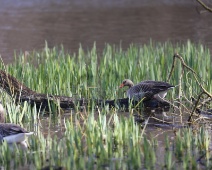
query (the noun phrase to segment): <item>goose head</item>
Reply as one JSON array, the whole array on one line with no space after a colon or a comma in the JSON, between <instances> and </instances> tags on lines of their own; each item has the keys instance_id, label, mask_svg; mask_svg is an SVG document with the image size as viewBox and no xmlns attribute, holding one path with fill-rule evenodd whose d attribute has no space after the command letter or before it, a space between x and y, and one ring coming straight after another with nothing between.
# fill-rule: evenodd
<instances>
[{"instance_id":1,"label":"goose head","mask_svg":"<svg viewBox=\"0 0 212 170\"><path fill-rule=\"evenodd\" d=\"M119 88L123 88L124 86L128 86L130 89L134 84L130 79L127 79L123 80L123 81L119 87Z\"/></svg>"}]
</instances>

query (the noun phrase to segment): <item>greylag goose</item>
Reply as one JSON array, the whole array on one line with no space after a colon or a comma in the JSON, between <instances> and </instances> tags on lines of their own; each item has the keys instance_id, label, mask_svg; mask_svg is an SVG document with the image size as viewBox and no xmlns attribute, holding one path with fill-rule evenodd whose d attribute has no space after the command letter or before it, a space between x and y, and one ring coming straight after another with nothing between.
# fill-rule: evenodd
<instances>
[{"instance_id":1,"label":"greylag goose","mask_svg":"<svg viewBox=\"0 0 212 170\"><path fill-rule=\"evenodd\" d=\"M149 100L154 98L158 100L159 101L163 102L168 90L175 87L176 86L171 85L168 83L161 81L155 81L149 80L143 81L135 85L134 84L131 80L125 78L119 87L121 88L125 86L128 86L129 88L127 91L127 97L131 99L133 99L137 101L140 101L141 99L145 100Z\"/></svg>"},{"instance_id":2,"label":"greylag goose","mask_svg":"<svg viewBox=\"0 0 212 170\"><path fill-rule=\"evenodd\" d=\"M18 125L11 123L4 123L5 121L5 114L4 109L0 100L0 141L5 141L9 144L16 143L16 144L20 144L23 149L27 149L28 147L26 141L26 137L32 135L33 133L34 132L29 132L23 128Z\"/></svg>"}]
</instances>

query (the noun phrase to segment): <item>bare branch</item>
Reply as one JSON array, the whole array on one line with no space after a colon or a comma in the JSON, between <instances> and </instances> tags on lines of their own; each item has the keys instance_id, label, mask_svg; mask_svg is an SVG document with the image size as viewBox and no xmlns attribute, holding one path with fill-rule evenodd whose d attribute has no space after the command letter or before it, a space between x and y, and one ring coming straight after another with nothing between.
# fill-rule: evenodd
<instances>
[{"instance_id":1,"label":"bare branch","mask_svg":"<svg viewBox=\"0 0 212 170\"><path fill-rule=\"evenodd\" d=\"M171 70L168 77L167 81L169 81L173 72L176 62L176 59L179 59L181 63L183 71L186 68L188 70L193 74L194 78L201 89L202 91L199 95L197 100L194 105L190 115L188 121L189 122L191 123L192 121L192 117L195 111L198 107L198 105L200 101L201 96L205 94L210 98L206 100L209 101L212 99L212 94L209 93L203 86L200 82L199 79L201 79L197 73L190 67L186 64L183 58L177 53L175 53L173 57L173 61Z\"/></svg>"},{"instance_id":2,"label":"bare branch","mask_svg":"<svg viewBox=\"0 0 212 170\"><path fill-rule=\"evenodd\" d=\"M201 6L207 10L207 11L212 12L212 8L208 7L204 2L201 1L203 0L197 0L198 3L202 5Z\"/></svg>"},{"instance_id":3,"label":"bare branch","mask_svg":"<svg viewBox=\"0 0 212 170\"><path fill-rule=\"evenodd\" d=\"M197 83L205 94L206 94L211 98L212 98L212 94L209 93L203 86L200 82L197 77L199 77L195 71L190 67L186 64L182 57L181 57L178 53L174 54L173 64L169 75L168 77L168 81L169 81L173 71L175 65L175 61L177 57L181 62L182 66L192 72L193 75Z\"/></svg>"}]
</instances>

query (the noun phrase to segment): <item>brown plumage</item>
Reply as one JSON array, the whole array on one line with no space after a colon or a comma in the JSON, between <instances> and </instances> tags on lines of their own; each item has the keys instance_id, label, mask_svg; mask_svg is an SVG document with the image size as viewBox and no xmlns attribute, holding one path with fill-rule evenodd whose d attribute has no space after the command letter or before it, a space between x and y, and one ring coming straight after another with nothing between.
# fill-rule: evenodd
<instances>
[{"instance_id":1,"label":"brown plumage","mask_svg":"<svg viewBox=\"0 0 212 170\"><path fill-rule=\"evenodd\" d=\"M157 99L159 101L164 101L164 97L166 96L168 90L175 87L176 86L171 85L168 83L161 81L155 81L149 80L143 81L135 85L134 85L132 81L128 79L125 79L120 86L120 88L125 87L123 86L128 86L129 88L127 91L127 97L131 99L133 99L137 101L140 101L141 99L145 100L149 100L153 98Z\"/></svg>"}]
</instances>

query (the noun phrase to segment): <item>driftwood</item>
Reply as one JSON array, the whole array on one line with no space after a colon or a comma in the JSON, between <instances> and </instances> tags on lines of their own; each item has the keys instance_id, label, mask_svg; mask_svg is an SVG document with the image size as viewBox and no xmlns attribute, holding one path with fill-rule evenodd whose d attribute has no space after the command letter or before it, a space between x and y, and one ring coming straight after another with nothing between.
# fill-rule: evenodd
<instances>
[{"instance_id":1,"label":"driftwood","mask_svg":"<svg viewBox=\"0 0 212 170\"><path fill-rule=\"evenodd\" d=\"M25 85L20 82L15 78L2 70L0 70L0 87L7 92L7 94L11 96L15 101L17 103L26 101L33 106L36 105L37 108L41 108L41 109L45 108L49 111L49 107L52 102L56 104L59 102L60 107L64 109L71 108L73 108L76 104L82 105L84 104L84 100L83 99L76 102L74 102L73 98L65 96L61 96L51 95L46 94L38 93L25 86Z\"/></svg>"},{"instance_id":2,"label":"driftwood","mask_svg":"<svg viewBox=\"0 0 212 170\"><path fill-rule=\"evenodd\" d=\"M169 103L164 101L165 102L160 102L157 100L156 99L148 100L143 101L142 103L137 101L130 101L129 98L125 98L121 99L111 100L101 101L101 100L96 103L107 105L109 105L109 107L114 107L118 106L120 108L124 108L128 109L131 103L132 106L139 106L137 105L141 104L145 107L143 108L155 109L155 108L159 109L163 109L167 110L167 108L170 108L170 104Z\"/></svg>"},{"instance_id":3,"label":"driftwood","mask_svg":"<svg viewBox=\"0 0 212 170\"><path fill-rule=\"evenodd\" d=\"M63 96L59 96L55 95L38 93L25 86L25 85L20 82L15 78L2 70L0 70L0 87L4 90L14 99L16 103L23 102L27 102L32 106L36 105L37 108L49 110L51 108L49 108L53 103L63 109L75 108L77 106L86 106L89 102L89 100L85 99L75 99L71 97ZM123 99L111 100L97 100L95 101L96 105L100 106L105 105L109 105L110 108L118 106L119 107L129 108L129 103L131 102L133 106L134 105L138 105L139 103L135 101L131 101L127 98ZM158 107L169 107L169 103L160 103L157 101L153 100L151 101L147 101L143 102L145 107L157 108Z\"/></svg>"}]
</instances>

